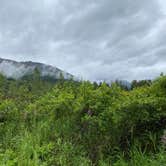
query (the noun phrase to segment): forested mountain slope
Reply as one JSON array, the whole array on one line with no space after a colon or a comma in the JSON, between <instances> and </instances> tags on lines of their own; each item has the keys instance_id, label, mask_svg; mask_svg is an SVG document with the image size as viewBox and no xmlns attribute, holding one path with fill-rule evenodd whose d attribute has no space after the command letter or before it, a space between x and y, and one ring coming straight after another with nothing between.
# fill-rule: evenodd
<instances>
[{"instance_id":1,"label":"forested mountain slope","mask_svg":"<svg viewBox=\"0 0 166 166\"><path fill-rule=\"evenodd\" d=\"M61 76L62 73L65 79L69 79L73 78L73 75L70 74L61 70L58 68L48 65L40 63L32 62L31 61L27 62L17 62L12 60L4 59L0 58L0 73L1 73L7 77L12 78L18 79L19 78L23 77L23 76L32 74L36 68L41 74L41 76L49 76L54 78L55 79L59 79Z\"/></svg>"}]
</instances>

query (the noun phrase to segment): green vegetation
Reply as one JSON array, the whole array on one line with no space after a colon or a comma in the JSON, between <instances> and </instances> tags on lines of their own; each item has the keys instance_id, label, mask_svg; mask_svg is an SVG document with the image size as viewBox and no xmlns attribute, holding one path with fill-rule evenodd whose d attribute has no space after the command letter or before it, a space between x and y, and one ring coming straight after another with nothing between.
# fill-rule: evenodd
<instances>
[{"instance_id":1,"label":"green vegetation","mask_svg":"<svg viewBox=\"0 0 166 166\"><path fill-rule=\"evenodd\" d=\"M166 135L165 131L166 127L166 76L161 76L153 82L149 81L133 82L131 91L115 83L109 86L105 83L99 85L88 82L75 82L71 80L67 81L62 79L55 81L48 78L41 78L39 72L35 71L33 75L27 76L18 80L8 79L0 74L0 166L142 166L166 166Z\"/></svg>"}]
</instances>

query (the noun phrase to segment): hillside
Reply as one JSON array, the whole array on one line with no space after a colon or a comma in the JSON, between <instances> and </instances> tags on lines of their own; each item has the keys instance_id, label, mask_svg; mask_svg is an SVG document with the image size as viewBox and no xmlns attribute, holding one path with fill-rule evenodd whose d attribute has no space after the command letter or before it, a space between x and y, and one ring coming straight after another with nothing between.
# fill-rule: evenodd
<instances>
[{"instance_id":1,"label":"hillside","mask_svg":"<svg viewBox=\"0 0 166 166\"><path fill-rule=\"evenodd\" d=\"M0 58L0 73L1 73L7 77L13 78L17 79L22 77L26 75L32 74L35 69L38 69L43 77L48 76L53 77L55 79L59 79L62 73L65 79L70 79L75 77L73 75L63 71L58 68L48 65L40 63L32 62L31 61L27 62L17 62L12 60L4 59Z\"/></svg>"}]
</instances>

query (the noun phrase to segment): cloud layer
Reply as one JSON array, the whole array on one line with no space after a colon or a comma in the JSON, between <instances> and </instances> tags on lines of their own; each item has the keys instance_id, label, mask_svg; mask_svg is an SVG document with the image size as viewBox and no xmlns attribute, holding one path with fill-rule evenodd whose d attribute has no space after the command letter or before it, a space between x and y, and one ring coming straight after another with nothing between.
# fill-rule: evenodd
<instances>
[{"instance_id":1,"label":"cloud layer","mask_svg":"<svg viewBox=\"0 0 166 166\"><path fill-rule=\"evenodd\" d=\"M165 29L166 25L166 18L165 14L166 4L163 0L146 0L142 1L138 0L103 0L99 1L95 0L44 0L0 0L0 57L18 60L30 60L42 62L56 66L83 78L94 80L101 80L124 79L130 80L135 79L153 78L163 71L166 72L166 33Z\"/></svg>"}]
</instances>

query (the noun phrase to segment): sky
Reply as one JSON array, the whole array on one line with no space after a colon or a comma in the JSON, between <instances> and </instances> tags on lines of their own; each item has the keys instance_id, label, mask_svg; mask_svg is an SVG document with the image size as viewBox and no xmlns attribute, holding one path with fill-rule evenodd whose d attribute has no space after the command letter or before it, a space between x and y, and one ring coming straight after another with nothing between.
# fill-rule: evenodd
<instances>
[{"instance_id":1,"label":"sky","mask_svg":"<svg viewBox=\"0 0 166 166\"><path fill-rule=\"evenodd\" d=\"M20 61L31 61L40 62L52 65L71 73L84 79L97 80L111 80L120 79L124 80L145 79L153 79L162 72L166 73L166 0L71 0L73 1L65 0L0 0L0 57Z\"/></svg>"}]
</instances>

